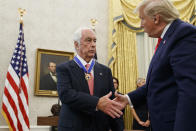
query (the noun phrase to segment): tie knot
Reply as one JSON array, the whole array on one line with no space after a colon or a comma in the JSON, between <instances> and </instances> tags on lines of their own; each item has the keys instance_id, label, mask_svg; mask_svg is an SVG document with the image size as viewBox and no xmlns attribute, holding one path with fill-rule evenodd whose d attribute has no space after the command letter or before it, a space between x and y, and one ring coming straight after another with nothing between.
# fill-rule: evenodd
<instances>
[{"instance_id":1,"label":"tie knot","mask_svg":"<svg viewBox=\"0 0 196 131\"><path fill-rule=\"evenodd\" d=\"M155 53L158 47L162 40L161 36L159 39L158 37L158 40L157 44L155 48L155 52L153 53Z\"/></svg>"},{"instance_id":2,"label":"tie knot","mask_svg":"<svg viewBox=\"0 0 196 131\"><path fill-rule=\"evenodd\" d=\"M85 66L88 71L90 64L86 64Z\"/></svg>"}]
</instances>

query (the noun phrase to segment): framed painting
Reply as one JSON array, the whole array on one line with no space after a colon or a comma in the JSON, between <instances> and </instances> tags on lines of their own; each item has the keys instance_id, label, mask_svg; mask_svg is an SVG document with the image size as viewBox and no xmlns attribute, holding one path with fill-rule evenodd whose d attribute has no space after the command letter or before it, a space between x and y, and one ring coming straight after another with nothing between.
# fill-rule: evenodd
<instances>
[{"instance_id":1,"label":"framed painting","mask_svg":"<svg viewBox=\"0 0 196 131\"><path fill-rule=\"evenodd\" d=\"M74 53L72 52L67 52L51 50L43 49L37 49L37 56L35 82L35 95L44 96L58 96L57 89L57 84L56 69L56 65L63 63L72 59L73 59L74 55Z\"/></svg>"}]
</instances>

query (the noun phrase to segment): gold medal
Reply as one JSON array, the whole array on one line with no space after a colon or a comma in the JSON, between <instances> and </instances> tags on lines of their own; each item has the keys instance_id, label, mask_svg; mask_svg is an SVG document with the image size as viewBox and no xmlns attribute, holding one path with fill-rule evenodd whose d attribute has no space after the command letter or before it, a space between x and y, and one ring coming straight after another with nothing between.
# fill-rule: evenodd
<instances>
[{"instance_id":1,"label":"gold medal","mask_svg":"<svg viewBox=\"0 0 196 131\"><path fill-rule=\"evenodd\" d=\"M87 73L85 73L85 79L87 80L91 79L91 75Z\"/></svg>"}]
</instances>

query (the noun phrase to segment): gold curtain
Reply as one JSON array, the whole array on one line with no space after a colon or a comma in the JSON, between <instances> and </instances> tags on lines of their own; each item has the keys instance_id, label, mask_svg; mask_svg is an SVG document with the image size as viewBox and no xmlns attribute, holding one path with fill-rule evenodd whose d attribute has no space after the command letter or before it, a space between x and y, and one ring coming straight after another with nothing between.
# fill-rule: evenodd
<instances>
[{"instance_id":1,"label":"gold curtain","mask_svg":"<svg viewBox=\"0 0 196 131\"><path fill-rule=\"evenodd\" d=\"M111 68L113 75L119 79L119 92L125 94L136 89L136 80L138 76L137 55L136 38L136 34L137 32L141 32L143 31L140 27L140 20L138 16L138 15L133 13L136 6L142 1L140 0L109 0L109 32L108 55L108 66ZM189 22L196 25L196 4L195 0L173 0L174 4L179 11L180 13L180 18L185 21ZM132 115L128 106L125 111L124 119L125 121L125 128L127 129L131 129L132 127Z\"/></svg>"},{"instance_id":2,"label":"gold curtain","mask_svg":"<svg viewBox=\"0 0 196 131\"><path fill-rule=\"evenodd\" d=\"M192 16L190 17L190 23L196 26L196 0L192 0L195 1L193 3L194 5ZM195 2L195 3L194 3Z\"/></svg>"},{"instance_id":3,"label":"gold curtain","mask_svg":"<svg viewBox=\"0 0 196 131\"><path fill-rule=\"evenodd\" d=\"M173 2L175 6L178 10L180 13L180 19L184 21L188 22L192 24L196 24L195 21L196 23L196 0L173 0Z\"/></svg>"},{"instance_id":4,"label":"gold curtain","mask_svg":"<svg viewBox=\"0 0 196 131\"><path fill-rule=\"evenodd\" d=\"M142 30L140 27L140 21L137 15L134 15L133 11L138 3L139 3L139 1L131 0L127 1L123 0L122 1L116 0L109 0L109 11L110 13L109 18L110 16L109 23L109 42L108 47L109 51L108 54L109 58L109 62L108 64L112 71L114 76L118 78L119 80L119 92L125 94L136 89L136 80L138 75L137 66L137 58L136 41L136 32L141 32ZM131 129L132 117L129 107L127 107L125 111L124 117L125 121L125 128L127 129ZM133 3L135 4L130 4Z\"/></svg>"}]
</instances>

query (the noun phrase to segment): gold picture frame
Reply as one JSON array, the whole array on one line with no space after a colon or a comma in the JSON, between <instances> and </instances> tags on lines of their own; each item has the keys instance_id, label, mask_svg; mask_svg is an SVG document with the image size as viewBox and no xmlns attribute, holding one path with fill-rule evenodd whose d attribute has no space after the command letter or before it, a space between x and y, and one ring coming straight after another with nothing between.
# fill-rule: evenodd
<instances>
[{"instance_id":1,"label":"gold picture frame","mask_svg":"<svg viewBox=\"0 0 196 131\"><path fill-rule=\"evenodd\" d=\"M72 52L66 52L53 50L43 49L39 49L38 47L37 52L36 70L35 81L35 95L40 96L58 96L57 89L53 86L55 86L56 82L56 79L53 78L57 76L51 74L56 74L54 73L52 73L51 69L52 67L51 65L55 65L53 67L53 71L54 69L56 72L56 68L54 68L57 65L61 63L63 63L72 59L73 59L74 55L74 53ZM49 77L51 78L46 78ZM51 83L50 85L48 84ZM55 84L53 84L54 82ZM52 78L54 79L51 79ZM53 83L52 82L53 80ZM43 84L44 83L46 84Z\"/></svg>"}]
</instances>

